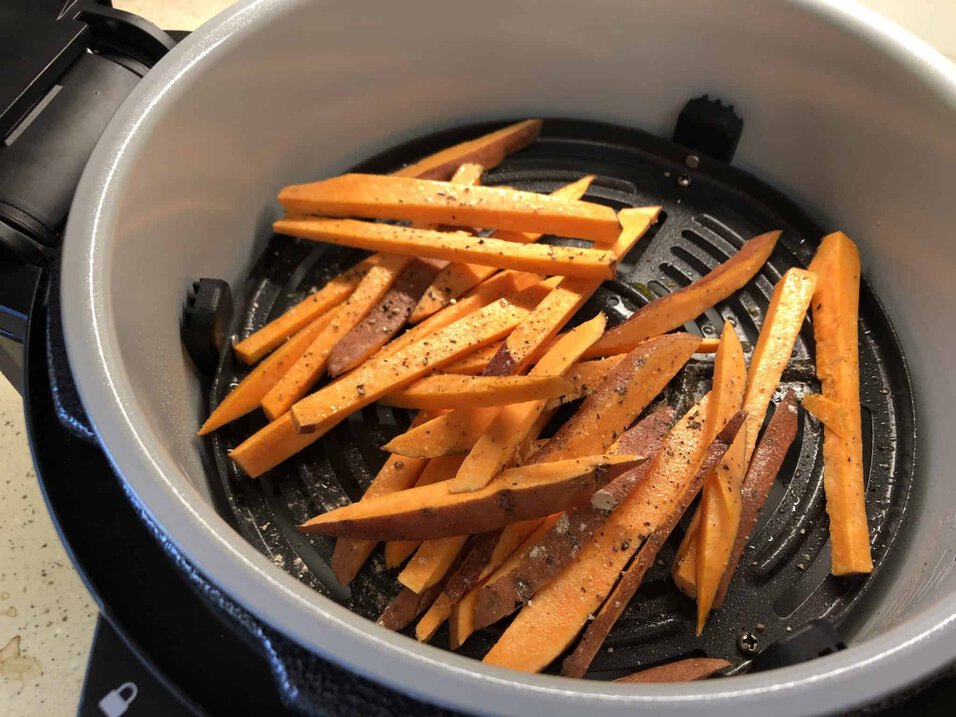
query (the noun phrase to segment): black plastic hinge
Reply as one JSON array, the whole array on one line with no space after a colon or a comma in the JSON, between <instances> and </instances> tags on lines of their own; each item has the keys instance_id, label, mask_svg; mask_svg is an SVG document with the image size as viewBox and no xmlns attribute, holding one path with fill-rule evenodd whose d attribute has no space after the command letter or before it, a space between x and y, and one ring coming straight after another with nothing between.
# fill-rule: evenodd
<instances>
[{"instance_id":1,"label":"black plastic hinge","mask_svg":"<svg viewBox=\"0 0 956 717\"><path fill-rule=\"evenodd\" d=\"M830 623L824 620L815 620L797 629L791 634L771 644L754 658L750 667L750 672L757 672L802 663L846 649L846 645L840 635Z\"/></svg>"},{"instance_id":2,"label":"black plastic hinge","mask_svg":"<svg viewBox=\"0 0 956 717\"><path fill-rule=\"evenodd\" d=\"M725 105L718 99L711 100L709 96L705 95L688 101L679 115L673 135L674 142L713 159L728 163L732 161L743 129L743 120L735 113L733 105Z\"/></svg>"},{"instance_id":3,"label":"black plastic hinge","mask_svg":"<svg viewBox=\"0 0 956 717\"><path fill-rule=\"evenodd\" d=\"M233 311L233 304L230 287L227 281L219 279L202 278L195 282L188 292L183 311L181 326L181 339L195 365L202 373L210 376L214 374L217 366L221 347L226 339L226 335Z\"/></svg>"}]
</instances>

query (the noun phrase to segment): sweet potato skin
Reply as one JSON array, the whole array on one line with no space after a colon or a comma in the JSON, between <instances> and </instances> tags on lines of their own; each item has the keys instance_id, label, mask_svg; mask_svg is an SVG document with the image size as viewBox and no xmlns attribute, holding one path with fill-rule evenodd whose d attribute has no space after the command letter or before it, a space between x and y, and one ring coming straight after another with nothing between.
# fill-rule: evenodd
<instances>
[{"instance_id":1,"label":"sweet potato skin","mask_svg":"<svg viewBox=\"0 0 956 717\"><path fill-rule=\"evenodd\" d=\"M376 307L369 312L362 321L341 338L329 354L327 368L330 375L335 377L355 367L387 343L405 324L414 305L441 268L441 262L417 258L402 274Z\"/></svg>"},{"instance_id":2,"label":"sweet potato skin","mask_svg":"<svg viewBox=\"0 0 956 717\"><path fill-rule=\"evenodd\" d=\"M730 667L731 663L725 660L716 658L687 658L636 672L616 680L617 682L632 683L674 683L694 681L707 678L720 671Z\"/></svg>"}]
</instances>

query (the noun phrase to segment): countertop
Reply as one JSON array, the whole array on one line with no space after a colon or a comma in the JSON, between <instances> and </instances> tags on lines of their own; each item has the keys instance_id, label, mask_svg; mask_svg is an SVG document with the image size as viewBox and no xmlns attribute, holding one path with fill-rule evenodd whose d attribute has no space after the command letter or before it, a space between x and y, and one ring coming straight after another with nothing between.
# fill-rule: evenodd
<instances>
[{"instance_id":1,"label":"countertop","mask_svg":"<svg viewBox=\"0 0 956 717\"><path fill-rule=\"evenodd\" d=\"M21 401L14 389L0 376L0 454L4 467L0 480L0 666L0 714L22 717L70 715L75 714L97 611L59 541L40 494L26 441ZM863 4L890 17L956 60L956 4L950 0L869 0ZM231 3L226 0L116 0L115 6L141 15L168 29L191 30Z\"/></svg>"}]
</instances>

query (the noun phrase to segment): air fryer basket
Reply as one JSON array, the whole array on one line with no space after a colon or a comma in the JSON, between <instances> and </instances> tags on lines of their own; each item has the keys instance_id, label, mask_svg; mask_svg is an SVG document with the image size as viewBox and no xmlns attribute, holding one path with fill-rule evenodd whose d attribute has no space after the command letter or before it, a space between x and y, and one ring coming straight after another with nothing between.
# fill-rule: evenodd
<instances>
[{"instance_id":1,"label":"air fryer basket","mask_svg":"<svg viewBox=\"0 0 956 717\"><path fill-rule=\"evenodd\" d=\"M872 575L841 579L830 575L828 520L824 505L820 424L801 409L797 437L778 476L724 604L711 618L701 638L694 636L693 603L674 587L668 572L690 514L674 534L605 645L587 676L612 679L636 668L686 656L724 657L733 663L732 673L746 669L752 656L737 646L744 633L761 649L812 620L825 617L840 626L891 558L893 542L902 525L915 465L915 411L904 355L882 304L864 278L861 297L860 358L867 510L875 568ZM807 266L824 231L795 203L749 174L638 130L584 121L547 120L540 140L485 175L485 182L545 192L588 173L598 176L586 198L616 207L662 205L661 219L622 263L617 281L607 282L574 318L577 323L604 310L612 326L652 299L687 285L730 256L751 236L779 227L784 233L768 263L746 287L684 328L705 337L718 336L726 320L736 326L749 360L775 283L790 266ZM337 583L329 566L334 540L300 535L294 526L315 514L358 499L386 457L379 447L410 424L407 411L371 406L350 418L309 449L255 481L243 476L226 454L265 420L256 414L219 430L207 443L220 478L223 513L250 543L308 586L374 621L397 590L397 583L376 551L349 589ZM358 252L276 235L270 240L238 294L233 331L242 338L279 314L357 259ZM484 125L457 128L407 143L359 165L361 171L386 172L431 151L490 129ZM816 388L812 330L806 321L775 400L790 387L801 397ZM713 357L697 356L665 390L664 399L681 411L708 389ZM247 371L224 349L209 401L214 407ZM478 632L460 652L480 659L501 632L500 624ZM441 629L432 643L447 648L447 629Z\"/></svg>"}]
</instances>

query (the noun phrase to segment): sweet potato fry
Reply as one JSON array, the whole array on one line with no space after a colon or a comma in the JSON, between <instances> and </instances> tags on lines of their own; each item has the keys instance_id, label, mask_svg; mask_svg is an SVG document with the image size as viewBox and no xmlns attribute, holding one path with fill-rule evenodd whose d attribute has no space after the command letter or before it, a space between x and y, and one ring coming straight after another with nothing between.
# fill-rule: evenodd
<instances>
[{"instance_id":1,"label":"sweet potato fry","mask_svg":"<svg viewBox=\"0 0 956 717\"><path fill-rule=\"evenodd\" d=\"M853 242L841 231L825 236L809 269L820 277L813 296L813 326L816 343L816 366L823 397L838 407L839 422L824 420L824 487L830 523L832 573L839 576L872 572L872 561L866 511L862 456L861 412L859 393L858 325L861 268L858 250Z\"/></svg>"},{"instance_id":2,"label":"sweet potato fry","mask_svg":"<svg viewBox=\"0 0 956 717\"><path fill-rule=\"evenodd\" d=\"M573 385L561 376L464 376L448 374L437 374L420 379L407 388L387 394L380 400L381 404L394 407L423 409L462 408L466 409L487 408L531 401L545 401L573 391Z\"/></svg>"},{"instance_id":3,"label":"sweet potato fry","mask_svg":"<svg viewBox=\"0 0 956 717\"><path fill-rule=\"evenodd\" d=\"M390 441L383 448L395 454L423 458L433 458L468 453L479 439L494 418L498 415L499 409L489 408L470 411L452 411L436 418L421 426L413 427Z\"/></svg>"},{"instance_id":4,"label":"sweet potato fry","mask_svg":"<svg viewBox=\"0 0 956 717\"><path fill-rule=\"evenodd\" d=\"M510 555L542 522L539 518L511 524L504 529L478 536L458 568L447 582L446 586L416 627L416 638L421 641L428 641L444 621L451 615L453 608Z\"/></svg>"},{"instance_id":5,"label":"sweet potato fry","mask_svg":"<svg viewBox=\"0 0 956 717\"><path fill-rule=\"evenodd\" d=\"M697 601L698 605L697 634L701 634L714 602L722 578L729 562L741 517L741 489L747 466L745 459L746 441L746 426L744 426L724 455L723 460L705 479L704 488L707 492L702 496L697 558Z\"/></svg>"},{"instance_id":6,"label":"sweet potato fry","mask_svg":"<svg viewBox=\"0 0 956 717\"><path fill-rule=\"evenodd\" d=\"M351 331L371 310L385 294L411 262L411 258L395 255L382 255L376 265L370 269L351 295L336 312L332 319L299 359L263 397L261 405L268 418L274 420L289 410L293 404L306 394L325 372L328 356L339 340Z\"/></svg>"},{"instance_id":7,"label":"sweet potato fry","mask_svg":"<svg viewBox=\"0 0 956 717\"><path fill-rule=\"evenodd\" d=\"M616 680L617 682L634 683L674 683L694 681L707 678L720 671L730 667L731 663L725 660L716 658L686 658L636 672Z\"/></svg>"},{"instance_id":8,"label":"sweet potato fry","mask_svg":"<svg viewBox=\"0 0 956 717\"><path fill-rule=\"evenodd\" d=\"M447 581L444 589L421 619L416 627L416 638L420 641L428 641L450 614L453 606L479 579L482 569L492 557L496 544L501 536L501 530L477 536L471 545L464 553L464 557L457 571ZM536 525L537 521L524 521Z\"/></svg>"},{"instance_id":9,"label":"sweet potato fry","mask_svg":"<svg viewBox=\"0 0 956 717\"><path fill-rule=\"evenodd\" d=\"M508 155L521 149L532 143L540 134L542 123L541 119L531 119L516 123L477 138L447 148L393 173L396 176L440 180L449 179L460 165L467 163L474 163L486 169L496 166Z\"/></svg>"},{"instance_id":10,"label":"sweet potato fry","mask_svg":"<svg viewBox=\"0 0 956 717\"><path fill-rule=\"evenodd\" d=\"M742 408L747 414L745 464L749 462L772 395L776 389L790 357L817 282L816 274L792 267L781 279L775 288L751 361ZM689 595L697 596L697 543L699 539L699 517L696 513L679 552L672 575L680 588Z\"/></svg>"},{"instance_id":11,"label":"sweet potato fry","mask_svg":"<svg viewBox=\"0 0 956 717\"><path fill-rule=\"evenodd\" d=\"M627 499L612 512L593 541L588 542L560 574L537 592L533 601L524 607L484 659L489 664L534 672L545 668L570 644L593 612L599 608L642 541L664 521L693 482L704 451L701 438L706 418L706 396L688 412L669 432L662 448L654 457L648 474L631 492Z\"/></svg>"},{"instance_id":12,"label":"sweet potato fry","mask_svg":"<svg viewBox=\"0 0 956 717\"><path fill-rule=\"evenodd\" d=\"M499 569L508 570L516 556L524 553L528 547L536 543L553 528L559 516L553 515L541 520L527 521L510 525L502 530L502 535L496 547L496 554L488 564L487 571L482 573L482 579L492 579ZM479 584L463 595L452 608L449 621L450 647L454 650L459 648L475 631L475 608L481 584ZM533 527L527 532L528 526L533 523Z\"/></svg>"},{"instance_id":13,"label":"sweet potato fry","mask_svg":"<svg viewBox=\"0 0 956 717\"><path fill-rule=\"evenodd\" d=\"M686 287L651 302L634 313L628 320L612 329L588 351L587 358L606 356L626 352L648 338L671 331L692 320L745 285L759 270L770 255L780 235L778 230L751 238L734 257L719 265L706 275Z\"/></svg>"},{"instance_id":14,"label":"sweet potato fry","mask_svg":"<svg viewBox=\"0 0 956 717\"><path fill-rule=\"evenodd\" d=\"M387 606L377 621L379 625L394 631L400 631L412 622L415 618L429 607L441 593L442 584L439 583L420 593L416 593L408 588L403 588L399 593Z\"/></svg>"},{"instance_id":15,"label":"sweet potato fry","mask_svg":"<svg viewBox=\"0 0 956 717\"><path fill-rule=\"evenodd\" d=\"M677 467L677 481L664 485L660 480L667 472L658 473L654 470L668 461L666 449L659 454L651 473L633 492L624 506L635 506L637 512L644 512L645 520L652 527L635 559L611 592L597 616L590 624L575 649L562 665L563 676L582 677L598 650L640 585L648 568L653 564L659 551L700 489L704 480L718 465L745 424L743 412L735 415L707 446L697 439L694 457L690 459L694 469L691 480L687 480L687 467Z\"/></svg>"},{"instance_id":16,"label":"sweet potato fry","mask_svg":"<svg viewBox=\"0 0 956 717\"><path fill-rule=\"evenodd\" d=\"M619 455L597 455L505 470L482 490L453 495L440 483L399 492L342 507L311 519L298 528L304 533L392 540L422 540L454 536L469 531L477 533L495 530L510 523L548 515L562 509L583 493L592 492L610 480L609 467L642 460L641 456Z\"/></svg>"},{"instance_id":17,"label":"sweet potato fry","mask_svg":"<svg viewBox=\"0 0 956 717\"><path fill-rule=\"evenodd\" d=\"M490 360L503 343L497 343L482 348L450 364L446 365L443 369L443 373L462 375L478 375L482 373L487 366Z\"/></svg>"},{"instance_id":18,"label":"sweet potato fry","mask_svg":"<svg viewBox=\"0 0 956 717\"><path fill-rule=\"evenodd\" d=\"M737 437L740 446L728 452L728 457L721 469L704 479L701 502L691 524L679 549L672 573L677 586L698 598L698 605L711 604L736 532L739 515L739 491L746 465L742 461L746 438L746 433ZM724 326L721 343L715 359L712 396L710 400L707 442L719 431L734 414L741 409L747 376L742 347L733 326L728 321ZM703 572L708 576L707 589L702 593L699 588L699 578ZM700 531L700 524L705 512L707 531ZM703 553L705 560L698 559Z\"/></svg>"},{"instance_id":19,"label":"sweet potato fry","mask_svg":"<svg viewBox=\"0 0 956 717\"><path fill-rule=\"evenodd\" d=\"M605 380L609 371L621 361L625 355L621 354L601 359L586 361L580 361L568 370L565 376L575 386L572 394L553 399L548 402L548 408L555 408L561 404L582 398L588 395Z\"/></svg>"},{"instance_id":20,"label":"sweet potato fry","mask_svg":"<svg viewBox=\"0 0 956 717\"><path fill-rule=\"evenodd\" d=\"M595 450L603 450L609 447L660 392L693 354L699 342L698 338L684 333L656 337L645 342L632 351L609 372L606 379L586 398L576 413L558 431L549 443L532 458L534 463L587 454Z\"/></svg>"},{"instance_id":21,"label":"sweet potato fry","mask_svg":"<svg viewBox=\"0 0 956 717\"><path fill-rule=\"evenodd\" d=\"M352 173L306 184L286 186L277 197L288 213L410 221L462 227L485 227L511 231L532 232L610 243L616 239L620 229L615 210L603 205L505 188L480 186L458 189L444 182L404 177Z\"/></svg>"},{"instance_id":22,"label":"sweet potato fry","mask_svg":"<svg viewBox=\"0 0 956 717\"><path fill-rule=\"evenodd\" d=\"M398 576L399 582L415 592L419 593L437 583L445 576L455 559L459 554L470 536L464 535L433 539L423 541L402 572Z\"/></svg>"},{"instance_id":23,"label":"sweet potato fry","mask_svg":"<svg viewBox=\"0 0 956 717\"><path fill-rule=\"evenodd\" d=\"M448 305L489 277L495 272L496 268L478 264L451 263L442 270L423 294L409 318L410 323L416 323ZM551 195L559 198L578 200L584 195L595 177L588 176L554 191ZM544 235L540 233L512 232L495 232L492 237L524 244L537 242Z\"/></svg>"},{"instance_id":24,"label":"sweet potato fry","mask_svg":"<svg viewBox=\"0 0 956 717\"><path fill-rule=\"evenodd\" d=\"M482 238L459 232L447 232L348 219L331 219L289 215L272 224L277 233L335 244L430 259L476 263L506 269L604 280L614 278L616 262L613 254L607 250L590 248L563 247L540 244L517 245L502 239Z\"/></svg>"},{"instance_id":25,"label":"sweet potato fry","mask_svg":"<svg viewBox=\"0 0 956 717\"><path fill-rule=\"evenodd\" d=\"M505 340L504 345L490 362L485 372L496 375L506 375L522 373L526 367L532 363L538 350L553 338L599 287L602 282L583 278L566 278L558 286ZM660 206L621 210L620 217L623 228L610 250L617 259L624 257L656 220L660 211Z\"/></svg>"},{"instance_id":26,"label":"sweet potato fry","mask_svg":"<svg viewBox=\"0 0 956 717\"><path fill-rule=\"evenodd\" d=\"M520 607L553 578L577 555L583 545L590 540L608 517L608 513L622 501L645 475L652 464L648 461L638 465L619 476L595 493L590 501L573 506L559 516L551 530L541 535L539 540L524 547L508 561L507 567L495 571L479 590L474 609L474 626L479 629L496 622ZM660 449L673 417L673 409L663 406L623 434L618 445L619 450L654 456Z\"/></svg>"},{"instance_id":27,"label":"sweet potato fry","mask_svg":"<svg viewBox=\"0 0 956 717\"><path fill-rule=\"evenodd\" d=\"M509 296L525 289L544 279L544 275L521 272L505 271L497 274L484 282L466 296L454 304L449 306L397 337L384 347L374 358L379 358L390 355L450 324L502 298Z\"/></svg>"},{"instance_id":28,"label":"sweet potato fry","mask_svg":"<svg viewBox=\"0 0 956 717\"><path fill-rule=\"evenodd\" d=\"M550 279L539 283L513 296L498 301L386 357L367 361L356 370L294 405L291 410L292 418L300 432L324 432L344 419L346 415L394 391L405 387L427 373L436 370L465 354L495 341L513 329L552 289L555 279Z\"/></svg>"},{"instance_id":29,"label":"sweet potato fry","mask_svg":"<svg viewBox=\"0 0 956 717\"><path fill-rule=\"evenodd\" d=\"M369 271L378 261L380 256L376 254L368 257L328 282L323 288L308 296L296 305L243 340L235 344L234 351L244 363L253 364L317 318L337 306L351 294Z\"/></svg>"},{"instance_id":30,"label":"sweet potato fry","mask_svg":"<svg viewBox=\"0 0 956 717\"><path fill-rule=\"evenodd\" d=\"M253 369L222 401L211 414L196 435L205 435L259 408L261 400L269 391L308 349L312 342L325 328L335 315L336 309L331 309L315 319Z\"/></svg>"},{"instance_id":31,"label":"sweet potato fry","mask_svg":"<svg viewBox=\"0 0 956 717\"><path fill-rule=\"evenodd\" d=\"M368 312L365 317L337 342L328 356L328 373L335 377L355 367L379 350L405 325L411 310L428 284L438 273L441 263L433 260L415 259L404 271L375 307Z\"/></svg>"},{"instance_id":32,"label":"sweet potato fry","mask_svg":"<svg viewBox=\"0 0 956 717\"><path fill-rule=\"evenodd\" d=\"M419 478L428 463L426 460L390 455L367 488L361 499L383 495L412 487ZM348 585L354 578L371 553L378 541L343 539L337 540L331 561L331 566L336 577L341 584ZM412 425L421 425L433 416L427 412L420 412L415 419Z\"/></svg>"},{"instance_id":33,"label":"sweet potato fry","mask_svg":"<svg viewBox=\"0 0 956 717\"><path fill-rule=\"evenodd\" d=\"M429 608L441 593L447 582L447 578L442 578L438 583L420 593L416 593L404 587L385 609L378 620L378 624L395 631L400 631L413 621L416 617Z\"/></svg>"},{"instance_id":34,"label":"sweet potato fry","mask_svg":"<svg viewBox=\"0 0 956 717\"><path fill-rule=\"evenodd\" d=\"M545 409L547 399L543 397L504 405L471 450L449 488L450 492L465 492L482 488L496 475L513 460L517 447L527 435ZM607 321L602 313L564 335L532 370L528 378L539 379L560 378L563 387L558 395L565 394L573 390L571 383L560 377L578 358L587 347L601 336ZM498 377L498 380L513 380L518 377Z\"/></svg>"},{"instance_id":35,"label":"sweet potato fry","mask_svg":"<svg viewBox=\"0 0 956 717\"><path fill-rule=\"evenodd\" d=\"M439 482L451 480L460 466L463 458L459 456L445 456L429 461L413 487L428 486ZM384 553L386 567L390 569L396 568L418 549L422 541L415 540L405 541L386 541Z\"/></svg>"},{"instance_id":36,"label":"sweet potato fry","mask_svg":"<svg viewBox=\"0 0 956 717\"><path fill-rule=\"evenodd\" d=\"M766 500L770 490L797 432L797 398L791 389L777 406L751 458L741 491L742 508L740 522L732 551L714 602L714 607L719 608L722 604L731 580L758 518L759 512Z\"/></svg>"},{"instance_id":37,"label":"sweet potato fry","mask_svg":"<svg viewBox=\"0 0 956 717\"><path fill-rule=\"evenodd\" d=\"M764 420L771 396L778 386L782 373L788 362L811 300L818 283L816 274L792 267L784 275L775 287L756 346L752 355L743 407L747 414L747 445L746 458L748 463L756 444L757 437Z\"/></svg>"}]
</instances>

